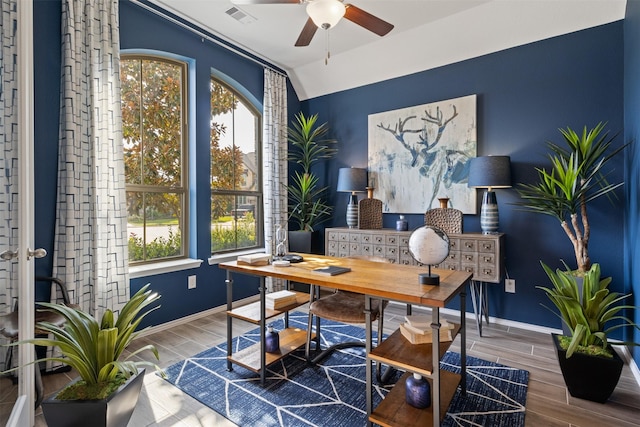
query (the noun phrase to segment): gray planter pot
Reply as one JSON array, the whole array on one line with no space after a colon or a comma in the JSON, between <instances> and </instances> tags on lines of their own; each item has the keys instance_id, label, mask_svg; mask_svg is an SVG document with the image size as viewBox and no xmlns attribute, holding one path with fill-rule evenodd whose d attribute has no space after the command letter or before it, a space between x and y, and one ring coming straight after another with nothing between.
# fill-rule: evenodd
<instances>
[{"instance_id":1,"label":"gray planter pot","mask_svg":"<svg viewBox=\"0 0 640 427\"><path fill-rule=\"evenodd\" d=\"M305 253L316 253L318 246L317 241L319 236L319 232L315 231L311 232L307 231L288 231L289 249L290 252Z\"/></svg>"},{"instance_id":2,"label":"gray planter pot","mask_svg":"<svg viewBox=\"0 0 640 427\"><path fill-rule=\"evenodd\" d=\"M48 427L126 427L135 409L144 379L145 369L140 369L137 375L133 376L108 398L101 400L83 400L73 401L50 398L43 401L42 408Z\"/></svg>"}]
</instances>

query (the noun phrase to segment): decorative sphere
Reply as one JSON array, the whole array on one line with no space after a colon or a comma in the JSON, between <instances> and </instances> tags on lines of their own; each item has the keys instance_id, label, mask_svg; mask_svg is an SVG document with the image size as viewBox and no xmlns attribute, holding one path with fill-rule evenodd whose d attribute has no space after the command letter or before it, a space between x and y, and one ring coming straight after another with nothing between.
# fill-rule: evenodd
<instances>
[{"instance_id":1,"label":"decorative sphere","mask_svg":"<svg viewBox=\"0 0 640 427\"><path fill-rule=\"evenodd\" d=\"M413 258L420 263L427 265L435 265L439 264L445 260L449 254L450 245L448 236L444 231L436 227L430 226L424 226L415 230L411 235L409 241L409 251Z\"/></svg>"}]
</instances>

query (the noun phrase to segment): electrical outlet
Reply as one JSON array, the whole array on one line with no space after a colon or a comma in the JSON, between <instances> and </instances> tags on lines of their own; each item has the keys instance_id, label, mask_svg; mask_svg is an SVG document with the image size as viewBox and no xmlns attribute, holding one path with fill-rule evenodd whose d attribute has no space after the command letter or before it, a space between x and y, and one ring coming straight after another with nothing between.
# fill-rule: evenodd
<instances>
[{"instance_id":1,"label":"electrical outlet","mask_svg":"<svg viewBox=\"0 0 640 427\"><path fill-rule=\"evenodd\" d=\"M515 285L515 279L505 279L505 292L511 293L515 293L516 292Z\"/></svg>"},{"instance_id":2,"label":"electrical outlet","mask_svg":"<svg viewBox=\"0 0 640 427\"><path fill-rule=\"evenodd\" d=\"M196 287L196 275L192 275L188 277L188 289L195 289Z\"/></svg>"}]
</instances>

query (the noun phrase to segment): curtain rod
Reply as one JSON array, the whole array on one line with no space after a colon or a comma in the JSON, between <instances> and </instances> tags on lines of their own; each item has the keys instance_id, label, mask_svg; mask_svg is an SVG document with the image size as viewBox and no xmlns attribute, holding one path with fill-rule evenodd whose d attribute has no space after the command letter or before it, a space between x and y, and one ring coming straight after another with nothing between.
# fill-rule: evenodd
<instances>
[{"instance_id":1,"label":"curtain rod","mask_svg":"<svg viewBox=\"0 0 640 427\"><path fill-rule=\"evenodd\" d=\"M161 17L210 41L240 56L286 77L288 77L285 73L271 66L264 61L256 58L232 46L226 42L220 40L195 26L189 25L171 16L164 12L138 0L129 0L133 3Z\"/></svg>"}]
</instances>

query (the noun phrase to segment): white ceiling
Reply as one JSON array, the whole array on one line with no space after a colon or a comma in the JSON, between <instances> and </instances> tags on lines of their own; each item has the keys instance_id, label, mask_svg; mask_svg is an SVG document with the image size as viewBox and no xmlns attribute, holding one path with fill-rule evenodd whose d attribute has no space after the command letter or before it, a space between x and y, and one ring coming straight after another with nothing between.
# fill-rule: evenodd
<instances>
[{"instance_id":1,"label":"white ceiling","mask_svg":"<svg viewBox=\"0 0 640 427\"><path fill-rule=\"evenodd\" d=\"M228 0L149 0L159 6L198 25L202 28L287 71L298 97L303 100L433 68L539 40L623 19L627 0L344 0L395 25L388 35L381 37L343 18L334 28L327 31L319 29L308 47L295 47L294 44L307 18L304 5L284 4L240 5ZM252 23L241 23L224 12L234 6L254 19ZM324 64L328 44L331 55L328 64Z\"/></svg>"}]
</instances>

